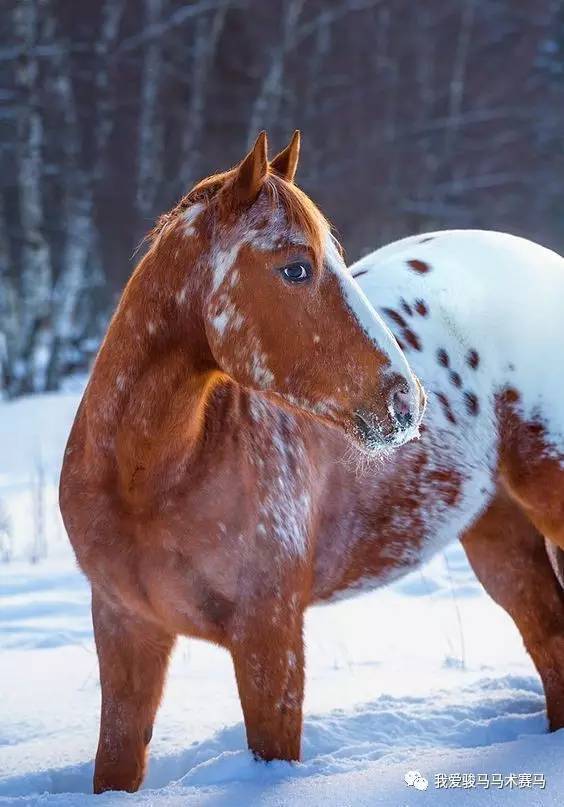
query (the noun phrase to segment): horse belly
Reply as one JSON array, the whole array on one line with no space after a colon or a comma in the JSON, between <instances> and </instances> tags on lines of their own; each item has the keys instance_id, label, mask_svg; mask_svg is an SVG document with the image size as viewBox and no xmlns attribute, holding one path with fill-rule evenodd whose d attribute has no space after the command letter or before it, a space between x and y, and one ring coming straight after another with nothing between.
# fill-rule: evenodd
<instances>
[{"instance_id":1,"label":"horse belly","mask_svg":"<svg viewBox=\"0 0 564 807\"><path fill-rule=\"evenodd\" d=\"M481 453L462 451L458 441L447 434L426 431L421 440L401 448L389 461L389 467L363 480L364 490L353 512L342 513L340 519L333 518L316 560L314 600L332 600L352 596L390 583L425 563L452 541L461 538L487 506L495 491L494 448L481 445Z\"/></svg>"}]
</instances>

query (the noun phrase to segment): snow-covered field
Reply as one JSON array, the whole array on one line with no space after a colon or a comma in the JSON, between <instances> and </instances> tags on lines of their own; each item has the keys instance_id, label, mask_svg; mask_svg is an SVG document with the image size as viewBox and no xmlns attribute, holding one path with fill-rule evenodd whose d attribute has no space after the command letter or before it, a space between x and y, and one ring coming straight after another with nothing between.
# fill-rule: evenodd
<instances>
[{"instance_id":1,"label":"snow-covered field","mask_svg":"<svg viewBox=\"0 0 564 807\"><path fill-rule=\"evenodd\" d=\"M513 804L560 805L564 804L564 731L547 736L542 689L511 620L482 592L457 545L425 567L387 589L336 605L310 610L307 622L307 681L302 764L256 763L247 752L232 667L228 655L217 647L191 640L179 641L153 736L148 776L143 790L136 795L108 794L95 798L100 805L144 804L157 806L258 805L388 806ZM89 588L76 568L56 507L56 481L60 458L80 393L72 389L60 394L0 405L0 500L11 521L11 560L0 563L0 805L87 805L95 802L89 795L98 724L99 684L89 611ZM405 774L416 769L430 784L425 791L405 784Z\"/></svg>"}]
</instances>

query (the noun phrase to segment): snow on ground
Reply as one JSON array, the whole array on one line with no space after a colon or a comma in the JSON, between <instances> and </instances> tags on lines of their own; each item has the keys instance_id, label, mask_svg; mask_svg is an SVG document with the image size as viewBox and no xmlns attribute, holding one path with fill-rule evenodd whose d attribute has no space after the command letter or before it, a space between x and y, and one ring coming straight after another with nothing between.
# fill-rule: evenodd
<instances>
[{"instance_id":1,"label":"snow on ground","mask_svg":"<svg viewBox=\"0 0 564 807\"><path fill-rule=\"evenodd\" d=\"M148 776L143 790L134 796L109 793L95 799L101 805L154 805L158 807L236 805L402 806L507 804L562 805L564 797L564 730L548 736L541 685L511 620L482 591L457 545L431 563L387 589L335 605L310 610L307 621L307 683L302 764L256 763L246 750L230 656L216 647L192 640L180 640L174 656L163 703L155 726ZM76 567L56 510L56 480L64 443L81 392L76 390L0 405L0 499L12 522L11 560L0 564L0 805L94 805L94 796L89 796L98 723L99 683L89 610L89 588ZM405 773L417 770L430 782L426 792L404 783ZM458 774L449 788L435 788L436 775ZM475 787L460 787L462 774L483 775ZM518 787L535 781L528 774L544 775L546 786ZM497 781L512 774L522 775L500 789ZM32 565L28 558L45 552L47 556Z\"/></svg>"}]
</instances>

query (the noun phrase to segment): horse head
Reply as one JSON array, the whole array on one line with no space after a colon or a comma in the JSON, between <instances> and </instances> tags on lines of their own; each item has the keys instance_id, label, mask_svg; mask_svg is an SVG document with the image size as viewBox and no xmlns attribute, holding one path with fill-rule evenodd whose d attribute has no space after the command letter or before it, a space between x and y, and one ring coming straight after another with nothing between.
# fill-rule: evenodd
<instances>
[{"instance_id":1,"label":"horse head","mask_svg":"<svg viewBox=\"0 0 564 807\"><path fill-rule=\"evenodd\" d=\"M394 338L345 267L340 247L323 215L294 181L300 146L299 132L295 133L289 145L270 162L267 155L267 137L263 131L246 157L232 169L199 182L162 226L180 236L174 253L188 270L185 283L175 295L181 309L197 291L201 301L200 312L211 357L216 368L246 387L279 396L291 405L338 426L365 452L376 452L386 445L400 445L416 435L424 407L424 393Z\"/></svg>"}]
</instances>

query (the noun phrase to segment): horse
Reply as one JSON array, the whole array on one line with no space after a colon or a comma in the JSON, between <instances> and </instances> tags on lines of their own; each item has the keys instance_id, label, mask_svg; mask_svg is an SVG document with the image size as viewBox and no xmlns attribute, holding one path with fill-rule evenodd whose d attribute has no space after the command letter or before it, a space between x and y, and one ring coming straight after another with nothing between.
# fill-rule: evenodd
<instances>
[{"instance_id":1,"label":"horse","mask_svg":"<svg viewBox=\"0 0 564 807\"><path fill-rule=\"evenodd\" d=\"M384 485L389 492L386 504L393 516L381 515L377 540L403 557L402 573L454 539L460 539L473 569L488 593L512 617L543 682L550 730L564 727L564 377L562 358L564 351L564 258L540 245L509 234L488 231L456 230L432 232L405 238L373 252L351 266L352 275L390 327L426 391L429 400L420 439L401 448L374 480L365 480L369 487ZM382 575L369 573L365 581L373 586L382 582ZM343 538L349 552L365 539Z\"/></svg>"},{"instance_id":2,"label":"horse","mask_svg":"<svg viewBox=\"0 0 564 807\"><path fill-rule=\"evenodd\" d=\"M109 789L135 791L142 782L154 719L164 685L168 660L177 635L201 638L225 647L232 655L249 748L260 759L299 760L304 680L303 615L308 604L328 597L342 569L355 561L341 556L338 537L370 526L370 502L350 460L351 453L371 457L397 448L417 436L425 405L424 391L390 331L350 275L326 219L294 182L301 142L297 131L288 146L269 162L265 132L236 168L200 181L152 230L149 247L127 284L98 353L66 447L60 481L60 510L78 562L91 584L93 625L100 672L102 703L93 785L96 794Z\"/></svg>"}]
</instances>

